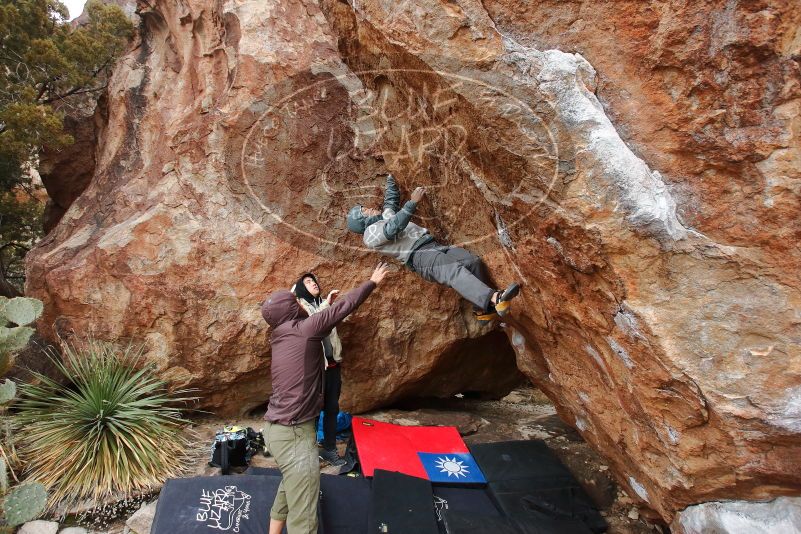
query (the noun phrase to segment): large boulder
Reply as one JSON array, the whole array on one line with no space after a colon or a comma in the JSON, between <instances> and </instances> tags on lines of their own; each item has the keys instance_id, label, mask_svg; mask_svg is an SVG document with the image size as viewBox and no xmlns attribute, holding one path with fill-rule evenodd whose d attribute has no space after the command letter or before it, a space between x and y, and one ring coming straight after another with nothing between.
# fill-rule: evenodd
<instances>
[{"instance_id":1,"label":"large boulder","mask_svg":"<svg viewBox=\"0 0 801 534\"><path fill-rule=\"evenodd\" d=\"M325 190L315 197L319 171L327 157L330 132L350 142L349 93L335 84L315 108L299 115L269 149L278 161L258 163L257 173L241 173L241 152L250 132L262 132L261 116L271 93L317 80L309 65L325 60L342 64L322 11L308 21L302 6L247 3L230 12L217 11L216 4L200 2L179 6L166 2L140 8L140 41L120 63L109 85L107 122L99 129L94 178L77 200L65 195L69 212L29 257L28 292L48 301L40 326L49 338L90 335L144 344L148 360L176 387L198 388L202 406L222 414L239 414L263 405L270 394L268 329L258 310L268 292L289 287L301 273L314 270L326 288L348 289L366 280L379 259L374 253L347 248L360 240L343 229L348 199L328 205L331 229L318 223L320 206L332 202ZM468 390L501 397L524 378L515 365L515 355L502 331L478 325L453 292L422 281L407 269L398 268L388 284L340 328L345 350L343 406L357 412L409 396L446 396ZM320 232L319 238L295 235L291 224L278 224L259 205L262 194L282 195L288 216L298 227ZM377 156L346 169L350 179L381 186L377 171L387 169ZM324 241L332 236L344 247ZM273 10L290 9L279 17ZM248 162L260 156L247 153Z\"/></svg>"},{"instance_id":2,"label":"large boulder","mask_svg":"<svg viewBox=\"0 0 801 534\"><path fill-rule=\"evenodd\" d=\"M241 411L264 401L269 391L267 330L257 309L264 296L307 270L316 270L325 286L347 289L367 277L377 258L344 225L344 213L353 203L380 204L381 172L393 171L407 194L415 184L429 187L418 218L440 238L481 253L497 284L519 278L524 288L504 329L478 326L455 294L401 269L339 330L345 342L345 404L356 412L416 395L448 395L468 389L498 394L517 380L515 365L553 400L560 414L607 458L619 481L667 520L690 504L717 499L760 499L797 491L801 483L801 354L799 218L799 17L782 1L743 5L720 1L676 10L669 2L525 2L521 0L418 0L396 3L373 0L189 1L178 4L164 0L140 4L141 40L116 70L110 86L108 122L100 138L94 178L54 230L29 256L28 293L47 302L40 325L48 335L72 331L145 343L148 357L172 383L199 388L206 408Z\"/></svg>"}]
</instances>

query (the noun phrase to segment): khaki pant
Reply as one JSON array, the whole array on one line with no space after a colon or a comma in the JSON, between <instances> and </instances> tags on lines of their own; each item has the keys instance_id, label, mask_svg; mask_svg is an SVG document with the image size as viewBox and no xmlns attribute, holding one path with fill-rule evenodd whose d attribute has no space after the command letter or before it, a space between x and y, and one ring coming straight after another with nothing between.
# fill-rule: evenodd
<instances>
[{"instance_id":1,"label":"khaki pant","mask_svg":"<svg viewBox=\"0 0 801 534\"><path fill-rule=\"evenodd\" d=\"M315 420L296 425L288 426L266 422L266 445L277 463L282 475L282 480L280 484L269 517L286 522L287 534L316 534L318 526L317 506L320 488L320 476L318 452L316 442Z\"/></svg>"}]
</instances>

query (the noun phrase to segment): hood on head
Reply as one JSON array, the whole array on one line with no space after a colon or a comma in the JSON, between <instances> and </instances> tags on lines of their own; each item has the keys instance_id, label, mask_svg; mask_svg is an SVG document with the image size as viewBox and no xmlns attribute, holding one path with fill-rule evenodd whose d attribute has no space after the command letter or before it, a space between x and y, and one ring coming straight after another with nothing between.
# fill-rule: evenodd
<instances>
[{"instance_id":1,"label":"hood on head","mask_svg":"<svg viewBox=\"0 0 801 534\"><path fill-rule=\"evenodd\" d=\"M294 295L285 289L272 293L262 305L262 316L269 325L274 328L284 323L301 317L300 308Z\"/></svg>"},{"instance_id":2,"label":"hood on head","mask_svg":"<svg viewBox=\"0 0 801 534\"><path fill-rule=\"evenodd\" d=\"M361 205L356 205L351 208L347 215L347 225L349 230L361 234L366 230L365 218L362 213L362 209Z\"/></svg>"},{"instance_id":3,"label":"hood on head","mask_svg":"<svg viewBox=\"0 0 801 534\"><path fill-rule=\"evenodd\" d=\"M319 304L322 299L322 288L316 277L311 273L304 273L292 287L290 290L296 297L301 298L310 303ZM308 290L303 282L306 277L312 278L317 284L321 294L314 298Z\"/></svg>"},{"instance_id":4,"label":"hood on head","mask_svg":"<svg viewBox=\"0 0 801 534\"><path fill-rule=\"evenodd\" d=\"M361 205L356 205L347 213L347 225L349 230L361 234L363 234L367 227L382 219L382 215L378 215L367 217L363 214Z\"/></svg>"}]
</instances>

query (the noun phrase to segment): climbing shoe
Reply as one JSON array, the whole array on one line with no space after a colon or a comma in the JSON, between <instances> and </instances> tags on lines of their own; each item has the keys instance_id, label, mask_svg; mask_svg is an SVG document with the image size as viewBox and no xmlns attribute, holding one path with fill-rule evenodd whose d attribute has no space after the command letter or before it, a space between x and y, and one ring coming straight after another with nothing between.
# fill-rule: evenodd
<instances>
[{"instance_id":1,"label":"climbing shoe","mask_svg":"<svg viewBox=\"0 0 801 534\"><path fill-rule=\"evenodd\" d=\"M511 307L510 301L519 294L520 287L518 283L512 283L506 290L497 292L497 301L495 305L495 310L499 316L503 316L507 314Z\"/></svg>"},{"instance_id":2,"label":"climbing shoe","mask_svg":"<svg viewBox=\"0 0 801 534\"><path fill-rule=\"evenodd\" d=\"M497 313L496 313L494 309L491 309L487 311L474 311L473 314L475 319L479 322L483 323L487 323L499 317Z\"/></svg>"},{"instance_id":3,"label":"climbing shoe","mask_svg":"<svg viewBox=\"0 0 801 534\"><path fill-rule=\"evenodd\" d=\"M346 464L346 460L338 455L337 450L329 450L322 448L319 451L319 458L332 466L337 467L341 467Z\"/></svg>"}]
</instances>

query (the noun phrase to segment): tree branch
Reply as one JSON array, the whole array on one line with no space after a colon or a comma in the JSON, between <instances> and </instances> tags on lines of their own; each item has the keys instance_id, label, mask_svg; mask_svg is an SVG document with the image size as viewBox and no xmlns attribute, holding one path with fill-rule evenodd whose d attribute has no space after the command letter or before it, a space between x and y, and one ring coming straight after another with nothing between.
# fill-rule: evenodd
<instances>
[{"instance_id":1,"label":"tree branch","mask_svg":"<svg viewBox=\"0 0 801 534\"><path fill-rule=\"evenodd\" d=\"M46 104L50 104L58 100L62 100L70 96L81 94L91 93L100 91L106 88L107 84L98 87L83 89L79 87L74 88L67 92L61 95L57 95L42 101L42 103Z\"/></svg>"},{"instance_id":2,"label":"tree branch","mask_svg":"<svg viewBox=\"0 0 801 534\"><path fill-rule=\"evenodd\" d=\"M42 81L42 86L35 100L36 101L38 102L43 96L46 92L49 86L48 81Z\"/></svg>"},{"instance_id":3,"label":"tree branch","mask_svg":"<svg viewBox=\"0 0 801 534\"><path fill-rule=\"evenodd\" d=\"M22 294L11 284L7 281L4 275L0 271L0 295L8 298L12 298L22 296Z\"/></svg>"},{"instance_id":4,"label":"tree branch","mask_svg":"<svg viewBox=\"0 0 801 534\"><path fill-rule=\"evenodd\" d=\"M107 82L97 88L86 89L85 86L78 86L74 87L65 93L60 95L56 95L45 100L41 103L49 104L57 100L62 100L67 97L75 95L96 92L105 89L107 86ZM109 57L97 68L93 71L89 79L94 79L110 65L112 58Z\"/></svg>"},{"instance_id":5,"label":"tree branch","mask_svg":"<svg viewBox=\"0 0 801 534\"><path fill-rule=\"evenodd\" d=\"M0 262L0 295L5 297L10 298L21 296L21 294L17 288L7 281L5 271L5 269Z\"/></svg>"},{"instance_id":6,"label":"tree branch","mask_svg":"<svg viewBox=\"0 0 801 534\"><path fill-rule=\"evenodd\" d=\"M11 246L24 250L26 253L30 251L30 248L28 247L15 242L9 242L0 246L0 252Z\"/></svg>"}]
</instances>

